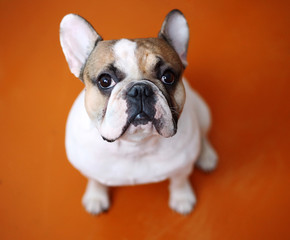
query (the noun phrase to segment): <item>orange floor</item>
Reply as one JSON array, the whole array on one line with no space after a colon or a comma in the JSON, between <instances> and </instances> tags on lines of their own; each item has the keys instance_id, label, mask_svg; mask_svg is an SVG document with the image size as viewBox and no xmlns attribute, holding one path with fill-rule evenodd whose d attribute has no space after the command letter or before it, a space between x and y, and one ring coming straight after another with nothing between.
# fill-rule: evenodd
<instances>
[{"instance_id":1,"label":"orange floor","mask_svg":"<svg viewBox=\"0 0 290 240\"><path fill-rule=\"evenodd\" d=\"M0 158L0 240L21 239L33 240L60 239L167 239L290 239L290 164L289 143L290 131L289 1L216 0L128 1L12 1L0 1ZM102 216L92 217L85 212L80 203L86 181L67 161L64 146L64 131L67 114L74 99L83 85L70 73L59 43L58 29L62 16L73 11L87 18L105 39L156 36L166 14L173 8L180 8L187 17L191 30L191 37L188 58L189 66L186 70L186 75L192 86L202 94L211 107L214 122L210 137L220 156L220 163L216 172L205 174L196 169L191 178L198 200L195 211L188 216L181 216L171 211L167 205L168 197L167 182L140 186L113 188L111 192L113 197L111 210Z\"/></svg>"}]
</instances>

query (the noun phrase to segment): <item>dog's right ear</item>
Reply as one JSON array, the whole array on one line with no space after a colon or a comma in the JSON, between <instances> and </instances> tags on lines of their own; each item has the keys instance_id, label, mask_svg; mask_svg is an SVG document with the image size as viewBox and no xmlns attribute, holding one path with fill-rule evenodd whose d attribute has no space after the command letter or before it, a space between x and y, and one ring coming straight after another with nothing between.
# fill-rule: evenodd
<instances>
[{"instance_id":1,"label":"dog's right ear","mask_svg":"<svg viewBox=\"0 0 290 240\"><path fill-rule=\"evenodd\" d=\"M82 80L82 72L87 59L94 48L98 42L102 40L101 36L97 33L91 25L83 18L77 15L73 14L67 14L62 20L60 26L60 41L64 54L69 66L70 70L74 75Z\"/></svg>"}]
</instances>

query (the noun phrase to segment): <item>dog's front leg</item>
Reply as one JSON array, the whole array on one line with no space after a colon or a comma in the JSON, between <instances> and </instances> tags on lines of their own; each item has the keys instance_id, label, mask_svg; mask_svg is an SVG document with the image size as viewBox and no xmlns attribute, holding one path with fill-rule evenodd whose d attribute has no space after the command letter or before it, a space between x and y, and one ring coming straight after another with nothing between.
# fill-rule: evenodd
<instances>
[{"instance_id":1,"label":"dog's front leg","mask_svg":"<svg viewBox=\"0 0 290 240\"><path fill-rule=\"evenodd\" d=\"M100 214L108 209L110 205L108 193L108 187L92 179L89 179L88 182L85 193L84 194L82 199L82 203L86 210L88 212L94 215Z\"/></svg>"},{"instance_id":2,"label":"dog's front leg","mask_svg":"<svg viewBox=\"0 0 290 240\"><path fill-rule=\"evenodd\" d=\"M181 214L187 214L191 212L196 202L196 198L188 178L188 174L184 175L177 175L173 177L170 178L169 192L170 192L169 204L171 208L172 209L177 212Z\"/></svg>"}]
</instances>

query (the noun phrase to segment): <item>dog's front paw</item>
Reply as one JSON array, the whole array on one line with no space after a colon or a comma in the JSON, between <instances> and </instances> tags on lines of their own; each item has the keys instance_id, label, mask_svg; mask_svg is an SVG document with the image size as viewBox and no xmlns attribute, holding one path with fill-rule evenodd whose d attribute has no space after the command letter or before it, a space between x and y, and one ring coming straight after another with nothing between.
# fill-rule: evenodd
<instances>
[{"instance_id":1,"label":"dog's front paw","mask_svg":"<svg viewBox=\"0 0 290 240\"><path fill-rule=\"evenodd\" d=\"M109 201L108 196L87 196L85 195L82 200L82 203L87 212L93 215L97 215L103 212L108 210L109 206Z\"/></svg>"},{"instance_id":2,"label":"dog's front paw","mask_svg":"<svg viewBox=\"0 0 290 240\"><path fill-rule=\"evenodd\" d=\"M106 187L100 184L93 181L94 180L89 180L87 188L85 193L82 199L82 203L87 212L93 215L97 215L103 212L108 210L110 205L109 198Z\"/></svg>"},{"instance_id":3,"label":"dog's front paw","mask_svg":"<svg viewBox=\"0 0 290 240\"><path fill-rule=\"evenodd\" d=\"M189 182L186 182L184 185L177 188L175 187L170 189L170 195L169 204L171 208L172 209L177 212L185 215L190 213L193 209L196 203L196 198L194 193L191 187Z\"/></svg>"}]
</instances>

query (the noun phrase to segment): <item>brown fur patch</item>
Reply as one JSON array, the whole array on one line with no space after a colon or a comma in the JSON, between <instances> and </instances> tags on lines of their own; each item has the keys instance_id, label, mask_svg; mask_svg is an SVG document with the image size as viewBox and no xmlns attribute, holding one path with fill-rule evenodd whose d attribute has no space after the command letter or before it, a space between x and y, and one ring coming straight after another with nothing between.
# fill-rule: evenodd
<instances>
[{"instance_id":1,"label":"brown fur patch","mask_svg":"<svg viewBox=\"0 0 290 240\"><path fill-rule=\"evenodd\" d=\"M114 45L116 41L112 40L110 41L100 41L90 55L87 61L84 71L84 80L85 84L98 76L98 75L105 67L114 62L114 54L112 50L112 46Z\"/></svg>"},{"instance_id":2,"label":"brown fur patch","mask_svg":"<svg viewBox=\"0 0 290 240\"><path fill-rule=\"evenodd\" d=\"M139 65L141 68L145 66L143 62L144 62L144 58L146 59L151 54L161 57L164 61L168 63L174 68L179 71L182 71L183 68L182 63L179 57L173 48L164 40L160 38L148 38L146 39L134 39L133 41L137 42L137 52L136 54L139 61Z\"/></svg>"},{"instance_id":3,"label":"brown fur patch","mask_svg":"<svg viewBox=\"0 0 290 240\"><path fill-rule=\"evenodd\" d=\"M132 40L137 43L137 48L136 55L138 62L139 67L145 79L149 79L161 89L164 95L168 98L170 98L172 106L178 115L179 115L182 110L185 99L185 93L183 84L181 81L182 75L184 68L182 63L178 55L175 51L164 39L158 38L148 38L146 39L138 39ZM172 68L178 75L180 79L176 79L177 83L174 87L170 87L166 89L160 79L154 78L154 69L156 65L159 60L157 59L162 59L168 67Z\"/></svg>"},{"instance_id":4,"label":"brown fur patch","mask_svg":"<svg viewBox=\"0 0 290 240\"><path fill-rule=\"evenodd\" d=\"M92 52L87 61L84 71L84 81L86 89L85 96L85 104L88 114L92 120L96 123L100 123L104 116L106 107L108 102L108 96L102 95L98 87L91 81L97 78L101 71L110 64L114 62L114 55L112 51L112 47L116 41L102 41L98 43L98 44Z\"/></svg>"}]
</instances>

